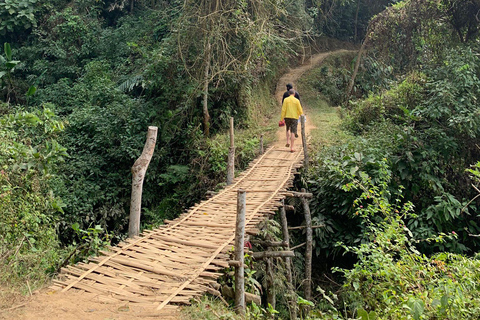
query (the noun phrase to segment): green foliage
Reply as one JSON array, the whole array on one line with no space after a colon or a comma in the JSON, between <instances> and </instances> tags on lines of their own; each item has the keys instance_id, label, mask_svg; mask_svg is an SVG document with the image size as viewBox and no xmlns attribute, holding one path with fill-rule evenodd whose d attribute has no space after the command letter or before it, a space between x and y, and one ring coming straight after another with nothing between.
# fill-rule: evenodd
<instances>
[{"instance_id":1,"label":"green foliage","mask_svg":"<svg viewBox=\"0 0 480 320\"><path fill-rule=\"evenodd\" d=\"M10 102L11 98L15 98L15 90L13 81L12 74L17 66L21 62L17 60L13 60L13 57L11 47L9 43L4 43L4 52L5 56L0 55L0 91L2 94L5 101Z\"/></svg>"},{"instance_id":2,"label":"green foliage","mask_svg":"<svg viewBox=\"0 0 480 320\"><path fill-rule=\"evenodd\" d=\"M387 187L391 178L390 174L384 170L384 180L375 185L367 175L362 175L361 179L353 178L352 183L345 186L345 190L358 189L362 190L361 196L355 201L357 206L362 203L366 206L358 210L369 222L371 217L379 214L385 219L378 223L370 223L366 235L369 241L358 246L345 248L357 256L358 260L352 269L336 269L345 275L346 280L344 288L353 292L363 307L363 311L357 311L361 318L368 314L365 310L375 311L379 318L394 319L426 319L459 317L463 319L476 319L480 306L476 286L479 260L446 253L440 253L430 257L420 254L415 247L416 240L403 220L411 214L412 205L408 203L400 206L401 200L395 199L394 204L389 200ZM428 242L441 242L456 237L455 231L448 234L440 234L433 238L427 239Z\"/></svg>"},{"instance_id":3,"label":"green foliage","mask_svg":"<svg viewBox=\"0 0 480 320\"><path fill-rule=\"evenodd\" d=\"M75 250L75 255L72 255L73 259L73 262L76 262L94 255L98 255L100 251L104 249L111 244L111 236L99 225L95 225L95 227L90 227L86 230L80 229L79 224L75 223L71 226L80 241Z\"/></svg>"},{"instance_id":4,"label":"green foliage","mask_svg":"<svg viewBox=\"0 0 480 320\"><path fill-rule=\"evenodd\" d=\"M366 99L359 101L350 101L350 110L345 116L347 120L343 122L347 129L355 133L361 133L387 119L397 124L410 124L419 119L413 111L423 100L427 94L425 89L426 81L426 76L418 73L411 73L406 79L396 86L389 90L382 92L382 94L370 94Z\"/></svg>"},{"instance_id":5,"label":"green foliage","mask_svg":"<svg viewBox=\"0 0 480 320\"><path fill-rule=\"evenodd\" d=\"M55 138L63 129L63 125L46 105L42 110L38 110L34 112L19 112L15 114L6 115L0 118L0 241L0 265L2 269L0 281L9 281L12 285L30 278L34 287L45 280L47 273L55 270L55 266L62 253L60 249L56 229L56 224L62 212L63 203L52 191L50 180L56 172L58 164L67 156L65 149L56 142Z\"/></svg>"},{"instance_id":6,"label":"green foliage","mask_svg":"<svg viewBox=\"0 0 480 320\"><path fill-rule=\"evenodd\" d=\"M383 10L392 3L398 2L398 0L328 0L324 1L311 1L311 6L307 7L310 15L315 21L314 26L318 34L324 34L330 37L350 41L359 42L365 35L370 18Z\"/></svg>"},{"instance_id":7,"label":"green foliage","mask_svg":"<svg viewBox=\"0 0 480 320\"><path fill-rule=\"evenodd\" d=\"M443 63L439 66L433 65L431 69L425 68L425 74L412 73L400 85L380 95L372 96L361 102L354 104L348 118L347 126L356 133L372 130L380 122L398 125L399 131L396 136L395 148L389 156L392 162L392 168L398 178L398 184L405 186L407 199L411 199L417 207L418 219L408 221L417 235L426 238L432 236L434 230L440 232L450 229L464 229L471 233L478 233L477 225L472 216L461 214L469 208L463 208L467 198L474 197L462 170L471 163L476 162L477 154L474 140L478 135L478 120L476 98L479 93L480 82L478 78L479 69L478 58L472 54L471 48L462 46L448 52ZM462 239L468 243L449 245L449 249L461 252L478 247L475 240L463 234ZM443 250L444 245L439 243L438 247Z\"/></svg>"},{"instance_id":8,"label":"green foliage","mask_svg":"<svg viewBox=\"0 0 480 320\"><path fill-rule=\"evenodd\" d=\"M312 71L302 80L307 85L315 89L328 100L331 105L336 106L344 104L345 102L346 91L353 71L353 67L356 60L357 54L349 52L327 57L320 68L317 68ZM354 97L360 97L377 92L382 88L388 87L392 80L392 68L379 62L371 58L366 58L362 66L357 75L353 91Z\"/></svg>"},{"instance_id":9,"label":"green foliage","mask_svg":"<svg viewBox=\"0 0 480 320\"><path fill-rule=\"evenodd\" d=\"M22 29L27 29L31 28L35 26L37 22L35 16L36 11L38 10L37 5L38 0L5 0L0 3L0 35L4 35L8 32L15 32Z\"/></svg>"}]
</instances>

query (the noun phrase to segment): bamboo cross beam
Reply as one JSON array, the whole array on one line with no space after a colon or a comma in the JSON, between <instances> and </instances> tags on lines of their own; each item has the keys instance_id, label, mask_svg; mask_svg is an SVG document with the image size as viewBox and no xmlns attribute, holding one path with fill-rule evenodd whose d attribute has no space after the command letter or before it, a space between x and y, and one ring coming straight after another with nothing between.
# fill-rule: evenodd
<instances>
[{"instance_id":1,"label":"bamboo cross beam","mask_svg":"<svg viewBox=\"0 0 480 320\"><path fill-rule=\"evenodd\" d=\"M251 240L250 242L253 244L258 244L265 247L287 247L288 245L289 244L285 241L278 241L278 242L259 240Z\"/></svg>"},{"instance_id":2,"label":"bamboo cross beam","mask_svg":"<svg viewBox=\"0 0 480 320\"><path fill-rule=\"evenodd\" d=\"M289 191L284 193L285 196L296 197L303 198L301 197L308 198L313 198L313 194L312 193L302 192Z\"/></svg>"},{"instance_id":3,"label":"bamboo cross beam","mask_svg":"<svg viewBox=\"0 0 480 320\"><path fill-rule=\"evenodd\" d=\"M252 258L257 260L271 257L295 257L295 255L293 251L265 251L263 252L252 252L251 254Z\"/></svg>"}]
</instances>

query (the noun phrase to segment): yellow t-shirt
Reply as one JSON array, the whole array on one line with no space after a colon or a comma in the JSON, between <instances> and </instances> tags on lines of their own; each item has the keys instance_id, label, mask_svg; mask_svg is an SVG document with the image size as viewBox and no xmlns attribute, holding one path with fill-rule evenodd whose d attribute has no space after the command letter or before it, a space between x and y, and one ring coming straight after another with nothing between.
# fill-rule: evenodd
<instances>
[{"instance_id":1,"label":"yellow t-shirt","mask_svg":"<svg viewBox=\"0 0 480 320\"><path fill-rule=\"evenodd\" d=\"M303 114L303 110L301 106L300 101L292 95L286 98L285 98L283 102L281 116L281 120L285 119L283 118L289 118L296 119L300 118L298 117Z\"/></svg>"}]
</instances>

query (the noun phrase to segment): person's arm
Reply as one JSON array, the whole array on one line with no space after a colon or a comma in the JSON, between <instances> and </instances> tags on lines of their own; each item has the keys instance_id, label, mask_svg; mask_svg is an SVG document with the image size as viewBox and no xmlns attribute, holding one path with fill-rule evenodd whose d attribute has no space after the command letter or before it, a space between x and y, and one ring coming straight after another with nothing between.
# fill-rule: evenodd
<instances>
[{"instance_id":1,"label":"person's arm","mask_svg":"<svg viewBox=\"0 0 480 320\"><path fill-rule=\"evenodd\" d=\"M281 121L285 119L284 118L286 113L286 104L284 101L282 105L281 117Z\"/></svg>"},{"instance_id":2,"label":"person's arm","mask_svg":"<svg viewBox=\"0 0 480 320\"><path fill-rule=\"evenodd\" d=\"M296 90L295 92L295 96L299 101L300 99L300 97L298 92Z\"/></svg>"}]
</instances>

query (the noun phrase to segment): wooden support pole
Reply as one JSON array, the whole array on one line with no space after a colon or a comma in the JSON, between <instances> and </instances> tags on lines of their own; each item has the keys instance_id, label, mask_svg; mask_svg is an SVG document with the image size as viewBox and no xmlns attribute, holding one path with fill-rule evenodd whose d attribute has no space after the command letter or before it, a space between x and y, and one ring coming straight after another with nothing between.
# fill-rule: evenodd
<instances>
[{"instance_id":1,"label":"wooden support pole","mask_svg":"<svg viewBox=\"0 0 480 320\"><path fill-rule=\"evenodd\" d=\"M301 225L303 226L289 227L288 226L288 230L293 230L304 229L308 227L306 226ZM311 226L311 229L322 228L326 226L323 224L319 225Z\"/></svg>"},{"instance_id":2,"label":"wooden support pole","mask_svg":"<svg viewBox=\"0 0 480 320\"><path fill-rule=\"evenodd\" d=\"M288 191L284 193L285 196L296 197L302 197L309 198L313 198L313 194L312 193L302 192Z\"/></svg>"},{"instance_id":3,"label":"wooden support pole","mask_svg":"<svg viewBox=\"0 0 480 320\"><path fill-rule=\"evenodd\" d=\"M285 257L285 261L287 274L286 274L288 293L289 291L289 305L290 319L296 320L297 316L297 302L296 295L294 287L291 266L291 261L290 257ZM284 200L282 200L282 205L280 208L281 221L283 237L284 241L287 245L287 251L289 248L289 241L288 224L286 216L286 212L284 204Z\"/></svg>"},{"instance_id":4,"label":"wooden support pole","mask_svg":"<svg viewBox=\"0 0 480 320\"><path fill-rule=\"evenodd\" d=\"M257 295L250 293L246 292L245 295L245 302L246 304L254 302L257 306L261 306L261 297ZM235 298L235 294L233 288L226 286L228 285L223 285L221 288L221 292L223 296L230 298Z\"/></svg>"},{"instance_id":5,"label":"wooden support pole","mask_svg":"<svg viewBox=\"0 0 480 320\"><path fill-rule=\"evenodd\" d=\"M237 267L238 267L242 264L238 261L234 260L230 260L229 262L228 260L228 265L230 266ZM243 265L244 269L246 266L244 263Z\"/></svg>"},{"instance_id":6,"label":"wooden support pole","mask_svg":"<svg viewBox=\"0 0 480 320\"><path fill-rule=\"evenodd\" d=\"M253 259L257 260L266 258L277 257L295 257L295 255L293 251L265 251L261 252L253 252L250 254Z\"/></svg>"},{"instance_id":7,"label":"wooden support pole","mask_svg":"<svg viewBox=\"0 0 480 320\"><path fill-rule=\"evenodd\" d=\"M235 156L234 135L234 120L232 116L230 119L230 145L228 154L227 175L227 185L231 185L233 183L234 175L234 166Z\"/></svg>"},{"instance_id":8,"label":"wooden support pole","mask_svg":"<svg viewBox=\"0 0 480 320\"><path fill-rule=\"evenodd\" d=\"M272 258L267 258L266 261L266 272L267 302L267 306L269 303L274 310L276 306L275 292L274 283L274 276L273 263ZM275 317L271 314L271 318Z\"/></svg>"},{"instance_id":9,"label":"wooden support pole","mask_svg":"<svg viewBox=\"0 0 480 320\"><path fill-rule=\"evenodd\" d=\"M264 247L287 247L288 245L289 244L285 241L271 241L255 240L251 240L249 241L253 244L258 244Z\"/></svg>"},{"instance_id":10,"label":"wooden support pole","mask_svg":"<svg viewBox=\"0 0 480 320\"><path fill-rule=\"evenodd\" d=\"M138 236L140 231L141 201L142 197L143 183L146 171L153 155L155 147L158 129L156 126L149 126L148 129L146 142L141 155L135 162L131 170L132 172L132 187L130 211L128 236L130 237Z\"/></svg>"},{"instance_id":11,"label":"wooden support pole","mask_svg":"<svg viewBox=\"0 0 480 320\"><path fill-rule=\"evenodd\" d=\"M305 299L311 300L312 290L311 292L312 281L311 277L312 271L312 228L311 215L309 207L308 200L303 196L301 199L304 211L305 218L306 234L306 240L305 263L305 274L304 289ZM301 192L306 192L303 188Z\"/></svg>"},{"instance_id":12,"label":"wooden support pole","mask_svg":"<svg viewBox=\"0 0 480 320\"><path fill-rule=\"evenodd\" d=\"M263 135L263 134L261 134L260 137L260 143L259 150L260 154L263 154L264 152Z\"/></svg>"},{"instance_id":13,"label":"wooden support pole","mask_svg":"<svg viewBox=\"0 0 480 320\"><path fill-rule=\"evenodd\" d=\"M301 131L303 148L304 156L304 166L307 171L308 169L309 158L308 155L308 150L306 138L305 127L305 122L306 120L305 115L301 115Z\"/></svg>"},{"instance_id":14,"label":"wooden support pole","mask_svg":"<svg viewBox=\"0 0 480 320\"><path fill-rule=\"evenodd\" d=\"M244 316L245 314L245 300L244 277L244 249L245 227L246 203L246 194L245 190L239 189L237 192L237 211L236 222L235 245L235 256L234 254L235 261L239 261L239 266L235 268L235 310L237 314Z\"/></svg>"}]
</instances>

